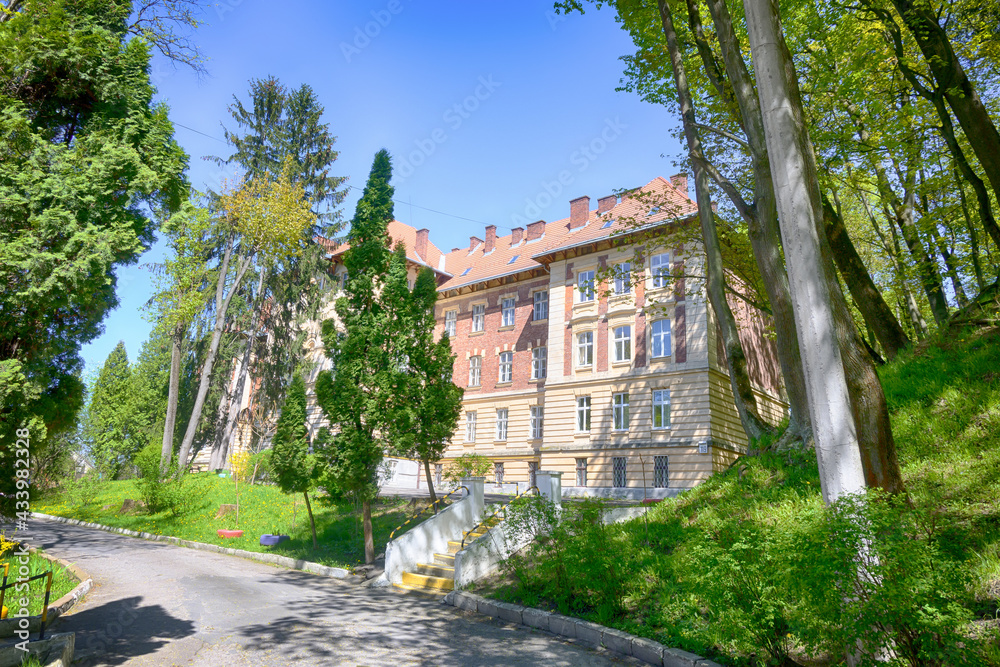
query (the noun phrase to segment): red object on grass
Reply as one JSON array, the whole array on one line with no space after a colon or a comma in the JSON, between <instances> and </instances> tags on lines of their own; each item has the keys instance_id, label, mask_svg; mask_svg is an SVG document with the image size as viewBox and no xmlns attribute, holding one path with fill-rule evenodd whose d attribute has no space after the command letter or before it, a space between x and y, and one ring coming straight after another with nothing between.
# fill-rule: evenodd
<instances>
[{"instance_id":1,"label":"red object on grass","mask_svg":"<svg viewBox=\"0 0 1000 667\"><path fill-rule=\"evenodd\" d=\"M235 530L219 529L217 532L220 537L225 538L231 538L242 537L245 531L241 530Z\"/></svg>"},{"instance_id":2,"label":"red object on grass","mask_svg":"<svg viewBox=\"0 0 1000 667\"><path fill-rule=\"evenodd\" d=\"M643 504L646 505L650 505L658 503L662 501L664 499L651 498L647 498L643 500Z\"/></svg>"}]
</instances>

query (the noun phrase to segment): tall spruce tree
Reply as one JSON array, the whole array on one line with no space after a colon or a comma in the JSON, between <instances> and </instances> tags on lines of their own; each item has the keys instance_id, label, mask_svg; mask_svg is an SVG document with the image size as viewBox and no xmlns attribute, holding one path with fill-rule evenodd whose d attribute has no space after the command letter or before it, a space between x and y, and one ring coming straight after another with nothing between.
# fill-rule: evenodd
<instances>
[{"instance_id":1,"label":"tall spruce tree","mask_svg":"<svg viewBox=\"0 0 1000 667\"><path fill-rule=\"evenodd\" d=\"M309 517L313 541L313 549L317 548L317 533L308 493L313 486L315 463L309 452L305 385L300 375L296 374L291 383L276 426L271 457L272 465L279 488L285 493L303 493Z\"/></svg>"},{"instance_id":2,"label":"tall spruce tree","mask_svg":"<svg viewBox=\"0 0 1000 667\"><path fill-rule=\"evenodd\" d=\"M121 470L146 443L148 436L148 417L137 410L132 373L124 343L120 341L109 355L96 378L87 414L84 430L87 446L96 465L112 478L116 477Z\"/></svg>"},{"instance_id":3,"label":"tall spruce tree","mask_svg":"<svg viewBox=\"0 0 1000 667\"><path fill-rule=\"evenodd\" d=\"M331 318L322 323L322 338L328 355L336 361L334 369L319 373L316 384L317 401L335 432L323 447L329 480L342 492L362 502L366 563L373 563L375 555L371 521L371 504L378 492L377 475L386 452L395 448L393 437L400 399L399 388L406 386L405 347L400 341L405 340L409 292L406 282L405 255L390 251L388 225L393 218L390 156L384 148L376 154L368 181L357 207L347 239L350 246L343 259L349 275L344 295L335 302L339 324Z\"/></svg>"}]
</instances>

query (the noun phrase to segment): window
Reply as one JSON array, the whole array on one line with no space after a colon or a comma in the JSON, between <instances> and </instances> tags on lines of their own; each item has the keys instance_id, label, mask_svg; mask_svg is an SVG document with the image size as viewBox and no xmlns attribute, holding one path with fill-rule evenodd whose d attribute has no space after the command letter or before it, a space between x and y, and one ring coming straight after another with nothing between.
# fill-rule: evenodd
<instances>
[{"instance_id":1,"label":"window","mask_svg":"<svg viewBox=\"0 0 1000 667\"><path fill-rule=\"evenodd\" d=\"M533 308L533 321L547 319L548 315L548 291L540 291L534 293L533 297L534 301Z\"/></svg>"},{"instance_id":2,"label":"window","mask_svg":"<svg viewBox=\"0 0 1000 667\"><path fill-rule=\"evenodd\" d=\"M450 337L455 337L457 332L457 310L450 310L445 312L445 319L444 332Z\"/></svg>"},{"instance_id":3,"label":"window","mask_svg":"<svg viewBox=\"0 0 1000 667\"><path fill-rule=\"evenodd\" d=\"M576 458L576 485L583 487L587 486L587 458Z\"/></svg>"},{"instance_id":4,"label":"window","mask_svg":"<svg viewBox=\"0 0 1000 667\"><path fill-rule=\"evenodd\" d=\"M578 276L578 302L582 303L594 301L595 295L595 272L592 270L580 272Z\"/></svg>"},{"instance_id":5,"label":"window","mask_svg":"<svg viewBox=\"0 0 1000 667\"><path fill-rule=\"evenodd\" d=\"M581 396L576 399L577 406L576 410L577 414L576 425L577 432L589 432L591 428L591 400L590 396Z\"/></svg>"},{"instance_id":6,"label":"window","mask_svg":"<svg viewBox=\"0 0 1000 667\"><path fill-rule=\"evenodd\" d=\"M660 390L653 390L653 429L668 429L670 426L670 392L666 389Z\"/></svg>"},{"instance_id":7,"label":"window","mask_svg":"<svg viewBox=\"0 0 1000 667\"><path fill-rule=\"evenodd\" d=\"M577 366L591 366L593 363L593 332L589 331L577 334Z\"/></svg>"},{"instance_id":8,"label":"window","mask_svg":"<svg viewBox=\"0 0 1000 667\"><path fill-rule=\"evenodd\" d=\"M501 326L505 327L510 326L514 326L515 322L515 302L514 298L504 298L501 305L502 313L502 322Z\"/></svg>"},{"instance_id":9,"label":"window","mask_svg":"<svg viewBox=\"0 0 1000 667\"><path fill-rule=\"evenodd\" d=\"M477 411L466 412L466 437L465 441L470 443L475 442L475 438L477 421Z\"/></svg>"},{"instance_id":10,"label":"window","mask_svg":"<svg viewBox=\"0 0 1000 667\"><path fill-rule=\"evenodd\" d=\"M435 465L435 486L442 486L443 468L443 464L439 463Z\"/></svg>"},{"instance_id":11,"label":"window","mask_svg":"<svg viewBox=\"0 0 1000 667\"><path fill-rule=\"evenodd\" d=\"M412 280L407 280L408 290L411 291L413 290L414 285L414 281Z\"/></svg>"},{"instance_id":12,"label":"window","mask_svg":"<svg viewBox=\"0 0 1000 667\"><path fill-rule=\"evenodd\" d=\"M469 377L469 381L468 386L473 387L480 386L481 382L482 356L470 356Z\"/></svg>"},{"instance_id":13,"label":"window","mask_svg":"<svg viewBox=\"0 0 1000 667\"><path fill-rule=\"evenodd\" d=\"M613 218L609 218L601 227L601 229L605 229L609 228L613 225L615 221Z\"/></svg>"},{"instance_id":14,"label":"window","mask_svg":"<svg viewBox=\"0 0 1000 667\"><path fill-rule=\"evenodd\" d=\"M477 332L484 331L485 327L485 314L486 304L477 304L472 306L472 331Z\"/></svg>"},{"instance_id":15,"label":"window","mask_svg":"<svg viewBox=\"0 0 1000 667\"><path fill-rule=\"evenodd\" d=\"M668 479L668 456L654 456L654 477L653 484L655 488L666 488L669 486Z\"/></svg>"},{"instance_id":16,"label":"window","mask_svg":"<svg viewBox=\"0 0 1000 667\"><path fill-rule=\"evenodd\" d=\"M614 328L614 361L618 362L631 361L631 325L624 325L619 327Z\"/></svg>"},{"instance_id":17,"label":"window","mask_svg":"<svg viewBox=\"0 0 1000 667\"><path fill-rule=\"evenodd\" d=\"M505 441L507 438L508 414L508 408L500 408L496 410L496 421L495 440L500 441Z\"/></svg>"},{"instance_id":18,"label":"window","mask_svg":"<svg viewBox=\"0 0 1000 667\"><path fill-rule=\"evenodd\" d=\"M671 326L668 319L654 321L651 326L651 355L653 358L670 356L671 352L670 332Z\"/></svg>"},{"instance_id":19,"label":"window","mask_svg":"<svg viewBox=\"0 0 1000 667\"><path fill-rule=\"evenodd\" d=\"M546 377L547 373L547 347L537 347L532 350L532 379L542 379Z\"/></svg>"},{"instance_id":20,"label":"window","mask_svg":"<svg viewBox=\"0 0 1000 667\"><path fill-rule=\"evenodd\" d=\"M519 258L519 255L515 255L506 263L508 264L512 264L516 262Z\"/></svg>"},{"instance_id":21,"label":"window","mask_svg":"<svg viewBox=\"0 0 1000 667\"><path fill-rule=\"evenodd\" d=\"M651 272L653 279L653 288L662 288L667 286L670 268L670 261L669 252L651 256Z\"/></svg>"},{"instance_id":22,"label":"window","mask_svg":"<svg viewBox=\"0 0 1000 667\"><path fill-rule=\"evenodd\" d=\"M613 394L613 429L619 431L627 430L629 425L629 394L625 392Z\"/></svg>"},{"instance_id":23,"label":"window","mask_svg":"<svg viewBox=\"0 0 1000 667\"><path fill-rule=\"evenodd\" d=\"M627 262L616 264L614 274L614 293L619 295L631 293L631 264Z\"/></svg>"},{"instance_id":24,"label":"window","mask_svg":"<svg viewBox=\"0 0 1000 667\"><path fill-rule=\"evenodd\" d=\"M512 370L513 352L509 351L501 352L499 356L499 372L498 383L510 383L512 380Z\"/></svg>"},{"instance_id":25,"label":"window","mask_svg":"<svg viewBox=\"0 0 1000 667\"><path fill-rule=\"evenodd\" d=\"M504 464L501 462L494 462L494 469L495 483L498 487L503 484L504 474Z\"/></svg>"},{"instance_id":26,"label":"window","mask_svg":"<svg viewBox=\"0 0 1000 667\"><path fill-rule=\"evenodd\" d=\"M347 288L349 275L347 271L345 271L342 275L342 286L345 291Z\"/></svg>"},{"instance_id":27,"label":"window","mask_svg":"<svg viewBox=\"0 0 1000 667\"><path fill-rule=\"evenodd\" d=\"M647 215L650 216L654 215L660 212L661 208L659 205L655 205L650 208L650 210Z\"/></svg>"},{"instance_id":28,"label":"window","mask_svg":"<svg viewBox=\"0 0 1000 667\"><path fill-rule=\"evenodd\" d=\"M528 485L529 489L537 486L537 480L536 475L538 468L538 463L534 461L528 461Z\"/></svg>"},{"instance_id":29,"label":"window","mask_svg":"<svg viewBox=\"0 0 1000 667\"><path fill-rule=\"evenodd\" d=\"M531 439L539 439L543 437L543 418L544 410L543 406L530 406L530 421Z\"/></svg>"},{"instance_id":30,"label":"window","mask_svg":"<svg viewBox=\"0 0 1000 667\"><path fill-rule=\"evenodd\" d=\"M625 488L627 479L626 470L627 457L613 457L612 461L613 465L613 486L616 488Z\"/></svg>"},{"instance_id":31,"label":"window","mask_svg":"<svg viewBox=\"0 0 1000 667\"><path fill-rule=\"evenodd\" d=\"M464 277L465 276L470 272L472 267L467 267L460 275L460 277Z\"/></svg>"}]
</instances>

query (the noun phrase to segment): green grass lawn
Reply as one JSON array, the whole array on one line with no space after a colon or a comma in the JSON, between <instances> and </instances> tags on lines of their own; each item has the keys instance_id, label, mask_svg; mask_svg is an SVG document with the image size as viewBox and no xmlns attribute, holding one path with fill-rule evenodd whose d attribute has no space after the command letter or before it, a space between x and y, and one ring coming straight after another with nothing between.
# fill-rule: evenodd
<instances>
[{"instance_id":1,"label":"green grass lawn","mask_svg":"<svg viewBox=\"0 0 1000 667\"><path fill-rule=\"evenodd\" d=\"M52 570L53 576L49 599L50 605L69 592L79 583L65 567L33 553L28 556L26 577L32 577ZM21 607L20 599L28 599L28 615L39 615L45 598L46 578L41 578L27 583L27 591L18 591L12 588L6 590L3 603L12 615L20 613ZM0 560L0 574L2 574L4 562L9 564L8 584L15 583L18 577L25 574L19 571L23 565L18 557L8 552Z\"/></svg>"},{"instance_id":2,"label":"green grass lawn","mask_svg":"<svg viewBox=\"0 0 1000 667\"><path fill-rule=\"evenodd\" d=\"M911 665L1000 665L1000 393L1000 329L967 329L918 348L881 370L908 499L879 501L870 506L872 570L879 573L883 593L865 584L843 588L858 559L858 541L847 539L845 517L828 514L823 505L814 453L773 453L740 460L734 467L673 500L651 508L646 519L605 527L593 520L593 509L566 506L571 520L523 554L509 561L503 574L478 587L499 599L560 610L736 665L838 665L854 639L865 633L872 645L895 632L896 646L920 655Z\"/></svg>"},{"instance_id":3,"label":"green grass lawn","mask_svg":"<svg viewBox=\"0 0 1000 667\"><path fill-rule=\"evenodd\" d=\"M215 518L220 506L237 502L234 480L209 473L192 474L188 482L188 501L179 516L166 512L150 515L140 511L119 515L124 499L139 500L141 496L132 480L103 483L88 491L56 491L46 494L34 504L35 511L123 528L252 551L273 553L339 567L351 568L365 562L360 515L352 503L310 495L317 528L318 548L313 550L308 517L303 497L283 494L275 486L240 484L239 522L233 513L220 519ZM378 499L373 506L372 518L376 553L382 553L391 532L411 516L406 500L388 497ZM288 534L292 539L274 547L264 547L259 544L261 534ZM242 538L219 538L217 529L244 529Z\"/></svg>"}]
</instances>

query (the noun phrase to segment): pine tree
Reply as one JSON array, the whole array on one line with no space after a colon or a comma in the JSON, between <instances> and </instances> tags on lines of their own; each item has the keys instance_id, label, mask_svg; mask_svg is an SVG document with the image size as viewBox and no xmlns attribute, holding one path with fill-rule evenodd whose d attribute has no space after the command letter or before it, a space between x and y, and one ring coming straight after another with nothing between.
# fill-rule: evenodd
<instances>
[{"instance_id":1,"label":"pine tree","mask_svg":"<svg viewBox=\"0 0 1000 667\"><path fill-rule=\"evenodd\" d=\"M271 457L272 466L279 488L285 493L303 493L310 521L314 550L317 546L317 538L315 522L307 492L313 487L315 464L308 451L309 445L307 426L306 401L305 387L301 377L297 373L289 387L286 399L276 426Z\"/></svg>"},{"instance_id":2,"label":"pine tree","mask_svg":"<svg viewBox=\"0 0 1000 667\"><path fill-rule=\"evenodd\" d=\"M386 452L393 449L400 388L406 386L404 349L399 343L406 331L408 296L405 255L390 252L387 226L393 217L390 156L384 149L376 154L369 178L352 222L344 262L350 276L343 295L335 304L341 327L332 319L323 322L322 335L327 354L335 360L334 369L319 374L316 384L317 401L336 432L323 448L329 479L338 490L362 502L366 563L372 563L375 556L371 522L371 503L378 493L377 474Z\"/></svg>"},{"instance_id":3,"label":"pine tree","mask_svg":"<svg viewBox=\"0 0 1000 667\"><path fill-rule=\"evenodd\" d=\"M146 443L147 433L143 415L137 411L131 370L124 343L120 341L107 358L99 373L94 385L85 425L85 437L92 457L96 464L112 478L118 475L122 468Z\"/></svg>"}]
</instances>

